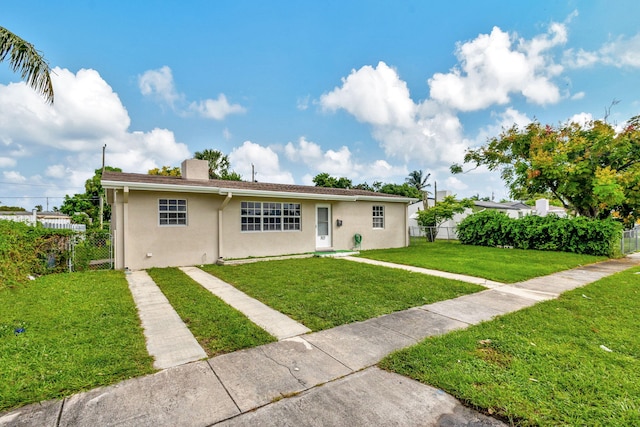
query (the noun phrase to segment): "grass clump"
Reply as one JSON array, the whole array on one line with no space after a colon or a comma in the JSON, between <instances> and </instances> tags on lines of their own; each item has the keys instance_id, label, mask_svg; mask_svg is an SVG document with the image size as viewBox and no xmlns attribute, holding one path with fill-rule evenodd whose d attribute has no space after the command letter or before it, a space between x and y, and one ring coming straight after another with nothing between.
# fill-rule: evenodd
<instances>
[{"instance_id":1,"label":"grass clump","mask_svg":"<svg viewBox=\"0 0 640 427\"><path fill-rule=\"evenodd\" d=\"M154 268L147 271L157 284L208 355L213 356L276 341L271 335L253 323L241 313L228 305L200 285L177 268Z\"/></svg>"},{"instance_id":2,"label":"grass clump","mask_svg":"<svg viewBox=\"0 0 640 427\"><path fill-rule=\"evenodd\" d=\"M482 287L466 283L394 269L331 258L306 258L263 262L231 266L206 265L203 269L229 283L248 294L316 331L371 318L384 314L480 291Z\"/></svg>"},{"instance_id":3,"label":"grass clump","mask_svg":"<svg viewBox=\"0 0 640 427\"><path fill-rule=\"evenodd\" d=\"M640 268L617 274L564 294L557 300L550 301L444 336L430 338L415 346L392 354L379 364L382 368L396 372L445 390L469 405L506 420L515 425L640 425L640 336L638 332L637 314L640 310Z\"/></svg>"},{"instance_id":4,"label":"grass clump","mask_svg":"<svg viewBox=\"0 0 640 427\"><path fill-rule=\"evenodd\" d=\"M514 283L549 274L608 259L608 257L577 254L573 253L499 248L465 245L451 241L444 241L428 242L424 239L412 239L410 247L361 251L360 256L366 258L431 269L474 276L504 283Z\"/></svg>"},{"instance_id":5,"label":"grass clump","mask_svg":"<svg viewBox=\"0 0 640 427\"><path fill-rule=\"evenodd\" d=\"M99 386L112 384L128 378L153 372L153 360L146 351L145 340L123 272L104 271L99 272L53 274L38 278L26 286L0 290L0 388L0 411L53 398L59 398Z\"/></svg>"}]
</instances>

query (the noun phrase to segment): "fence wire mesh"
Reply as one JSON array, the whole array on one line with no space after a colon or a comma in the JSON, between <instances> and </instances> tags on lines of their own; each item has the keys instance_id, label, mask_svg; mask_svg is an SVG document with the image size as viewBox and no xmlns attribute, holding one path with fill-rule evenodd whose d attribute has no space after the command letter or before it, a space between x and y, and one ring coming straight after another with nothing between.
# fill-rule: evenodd
<instances>
[{"instance_id":1,"label":"fence wire mesh","mask_svg":"<svg viewBox=\"0 0 640 427\"><path fill-rule=\"evenodd\" d=\"M640 251L640 242L639 235L640 229L636 228L630 230L625 230L622 237L621 242L621 254L627 254L635 252Z\"/></svg>"},{"instance_id":2,"label":"fence wire mesh","mask_svg":"<svg viewBox=\"0 0 640 427\"><path fill-rule=\"evenodd\" d=\"M71 241L71 255L69 259L69 267L70 271L79 271L96 270L113 269L113 248L111 234L109 231L87 231L89 232L76 234Z\"/></svg>"}]
</instances>

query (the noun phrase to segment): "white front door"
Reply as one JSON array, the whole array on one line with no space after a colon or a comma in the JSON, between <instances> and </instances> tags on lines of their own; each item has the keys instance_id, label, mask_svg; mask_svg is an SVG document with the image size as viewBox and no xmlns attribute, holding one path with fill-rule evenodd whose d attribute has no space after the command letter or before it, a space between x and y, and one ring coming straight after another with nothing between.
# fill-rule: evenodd
<instances>
[{"instance_id":1,"label":"white front door","mask_svg":"<svg viewBox=\"0 0 640 427\"><path fill-rule=\"evenodd\" d=\"M331 209L330 205L322 204L324 205L316 205L316 248L327 248L331 247Z\"/></svg>"}]
</instances>

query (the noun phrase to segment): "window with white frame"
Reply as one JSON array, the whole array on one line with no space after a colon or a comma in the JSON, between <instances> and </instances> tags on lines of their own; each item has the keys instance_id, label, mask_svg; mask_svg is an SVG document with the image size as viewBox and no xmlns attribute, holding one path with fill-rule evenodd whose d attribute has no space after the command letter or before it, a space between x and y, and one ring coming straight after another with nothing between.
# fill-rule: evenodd
<instances>
[{"instance_id":1,"label":"window with white frame","mask_svg":"<svg viewBox=\"0 0 640 427\"><path fill-rule=\"evenodd\" d=\"M373 220L373 228L376 229L383 229L384 227L384 206L373 206L372 208Z\"/></svg>"},{"instance_id":2,"label":"window with white frame","mask_svg":"<svg viewBox=\"0 0 640 427\"><path fill-rule=\"evenodd\" d=\"M180 225L187 225L187 203L185 199L159 199L158 205L159 221L159 225L163 226Z\"/></svg>"},{"instance_id":3,"label":"window with white frame","mask_svg":"<svg viewBox=\"0 0 640 427\"><path fill-rule=\"evenodd\" d=\"M263 202L241 202L241 231L301 231L301 205L297 203Z\"/></svg>"}]
</instances>

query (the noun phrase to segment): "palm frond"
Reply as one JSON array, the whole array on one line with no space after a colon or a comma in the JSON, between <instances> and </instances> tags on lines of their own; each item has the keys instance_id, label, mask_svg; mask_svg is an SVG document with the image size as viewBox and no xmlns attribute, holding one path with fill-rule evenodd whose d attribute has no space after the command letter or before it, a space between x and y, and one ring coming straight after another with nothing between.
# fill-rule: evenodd
<instances>
[{"instance_id":1,"label":"palm frond","mask_svg":"<svg viewBox=\"0 0 640 427\"><path fill-rule=\"evenodd\" d=\"M54 100L54 92L50 74L50 67L41 54L36 50L34 46L3 27L0 27L0 62L8 59L10 68L15 72L20 73L22 79L37 92L44 96L48 104L53 104Z\"/></svg>"}]
</instances>

